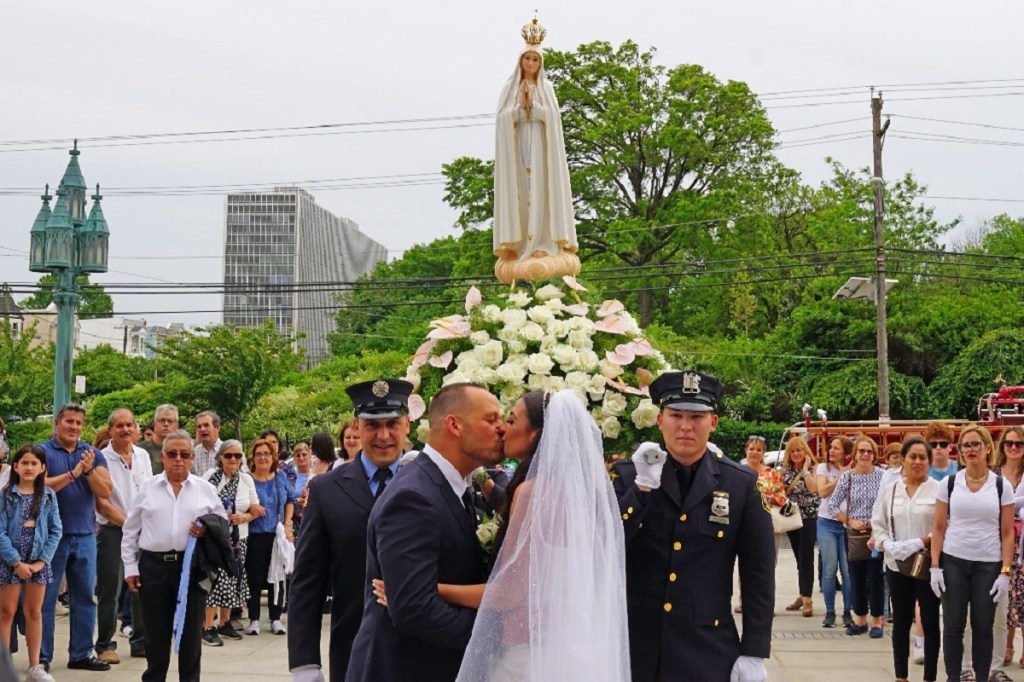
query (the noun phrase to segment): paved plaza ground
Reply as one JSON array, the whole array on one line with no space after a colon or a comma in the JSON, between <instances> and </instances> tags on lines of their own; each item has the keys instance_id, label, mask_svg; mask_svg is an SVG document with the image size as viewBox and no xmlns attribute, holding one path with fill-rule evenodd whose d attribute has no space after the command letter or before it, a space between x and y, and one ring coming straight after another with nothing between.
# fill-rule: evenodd
<instances>
[{"instance_id":1,"label":"paved plaza ground","mask_svg":"<svg viewBox=\"0 0 1024 682\"><path fill-rule=\"evenodd\" d=\"M820 594L815 594L815 615L810 619L784 609L784 605L792 601L797 593L795 564L792 553L784 540L779 556L776 617L774 622L772 656L769 665L769 682L809 682L823 680L841 680L845 682L889 682L893 680L889 627L884 638L875 641L866 636L848 637L841 628L827 630L820 627L822 606ZM290 678L287 669L287 637L262 634L258 636L246 636L240 641L229 641L219 648L204 646L202 661L203 678L218 682L271 681L287 682ZM144 659L125 658L108 673L93 673L66 669L66 645L68 634L68 618L58 617L56 629L57 653L52 672L58 682L126 682L139 680L145 667ZM325 620L321 637L321 647L325 660L328 649L328 628ZM1006 671L1013 679L1024 680L1024 671L1012 664ZM922 680L922 666L911 664L910 680ZM14 657L19 671L25 671L27 661L23 651ZM170 680L176 680L176 662L172 660ZM118 637L119 646L127 651L127 641Z\"/></svg>"}]
</instances>

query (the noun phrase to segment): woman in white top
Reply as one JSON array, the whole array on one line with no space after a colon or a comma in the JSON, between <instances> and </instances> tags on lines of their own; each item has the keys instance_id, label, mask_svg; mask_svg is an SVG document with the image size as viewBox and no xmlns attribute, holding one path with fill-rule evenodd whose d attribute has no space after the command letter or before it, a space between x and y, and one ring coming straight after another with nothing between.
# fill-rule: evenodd
<instances>
[{"instance_id":1,"label":"woman in white top","mask_svg":"<svg viewBox=\"0 0 1024 682\"><path fill-rule=\"evenodd\" d=\"M816 466L816 489L821 499L817 519L817 541L820 553L821 575L821 585L826 611L822 626L829 629L835 626L835 601L837 585L836 574L841 574L844 609L842 625L848 627L854 624L850 610L852 605L850 581L846 551L845 525L829 513L829 500L842 473L848 469L848 461L853 452L853 441L845 436L837 436L830 440L826 461Z\"/></svg>"},{"instance_id":2,"label":"woman in white top","mask_svg":"<svg viewBox=\"0 0 1024 682\"><path fill-rule=\"evenodd\" d=\"M883 552L892 606L894 668L897 682L906 682L908 674L909 640L910 629L915 617L915 601L920 604L920 616L924 630L924 680L934 682L937 678L937 665L940 642L939 601L926 582L900 573L896 562L928 548L934 523L936 494L940 484L928 476L932 458L931 448L922 436L912 435L902 443L903 478L890 483L881 490L873 509L872 522L876 548Z\"/></svg>"},{"instance_id":3,"label":"woman in white top","mask_svg":"<svg viewBox=\"0 0 1024 682\"><path fill-rule=\"evenodd\" d=\"M244 455L240 441L231 439L223 442L215 456L215 466L202 476L215 487L228 515L229 522L232 527L232 540L235 556L235 577L230 577L221 569L207 599L203 640L207 645L222 646L222 637L237 640L243 637L230 625L230 613L233 608L240 608L245 604L249 594L245 571L246 544L248 533L248 522L262 511L252 478L249 474L240 470ZM214 616L219 607L221 627L214 628Z\"/></svg>"},{"instance_id":4,"label":"woman in white top","mask_svg":"<svg viewBox=\"0 0 1024 682\"><path fill-rule=\"evenodd\" d=\"M938 490L931 548L932 564L930 580L932 589L942 599L944 662L948 679L959 679L963 654L963 639L969 605L973 633L972 656L975 675L978 680L989 680L993 646L993 625L997 603L1005 598L1009 589L1013 550L1014 493L1011 486L988 468L994 464L994 450L991 435L983 428L971 423L959 435L958 447L966 463L965 469L954 476L951 495L947 481L941 483Z\"/></svg>"}]
</instances>

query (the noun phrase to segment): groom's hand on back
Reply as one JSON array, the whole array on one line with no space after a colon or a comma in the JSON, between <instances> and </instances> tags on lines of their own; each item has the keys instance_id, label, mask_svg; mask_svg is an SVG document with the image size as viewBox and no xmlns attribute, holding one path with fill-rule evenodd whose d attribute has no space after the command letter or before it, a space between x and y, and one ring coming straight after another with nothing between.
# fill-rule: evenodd
<instances>
[{"instance_id":1,"label":"groom's hand on back","mask_svg":"<svg viewBox=\"0 0 1024 682\"><path fill-rule=\"evenodd\" d=\"M661 486L661 476L664 465L667 460L667 453L655 442L644 442L637 448L632 457L632 461L635 465L636 473L635 483L642 488L657 489Z\"/></svg>"}]
</instances>

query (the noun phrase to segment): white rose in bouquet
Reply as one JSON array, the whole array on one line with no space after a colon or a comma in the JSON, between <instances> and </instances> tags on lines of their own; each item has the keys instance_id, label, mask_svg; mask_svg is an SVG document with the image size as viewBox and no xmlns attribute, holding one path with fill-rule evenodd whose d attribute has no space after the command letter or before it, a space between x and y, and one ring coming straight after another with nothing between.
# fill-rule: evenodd
<instances>
[{"instance_id":1,"label":"white rose in bouquet","mask_svg":"<svg viewBox=\"0 0 1024 682\"><path fill-rule=\"evenodd\" d=\"M518 308L523 308L530 302L531 298L526 292L515 292L510 294L507 299L511 307Z\"/></svg>"},{"instance_id":2,"label":"white rose in bouquet","mask_svg":"<svg viewBox=\"0 0 1024 682\"><path fill-rule=\"evenodd\" d=\"M565 384L567 388L574 389L578 389L585 391L588 385L590 378L585 372L579 371L569 371L565 377Z\"/></svg>"},{"instance_id":3,"label":"white rose in bouquet","mask_svg":"<svg viewBox=\"0 0 1024 682\"><path fill-rule=\"evenodd\" d=\"M567 341L573 348L589 350L593 348L593 341L590 333L585 330L576 329L569 332L567 336Z\"/></svg>"},{"instance_id":4,"label":"white rose in bouquet","mask_svg":"<svg viewBox=\"0 0 1024 682\"><path fill-rule=\"evenodd\" d=\"M600 359L595 351L588 349L583 349L578 352L578 367L583 370L589 372L596 371L600 365Z\"/></svg>"},{"instance_id":5,"label":"white rose in bouquet","mask_svg":"<svg viewBox=\"0 0 1024 682\"><path fill-rule=\"evenodd\" d=\"M514 338L505 340L506 347L510 353L518 354L524 352L527 346L526 342L517 336Z\"/></svg>"},{"instance_id":6,"label":"white rose in bouquet","mask_svg":"<svg viewBox=\"0 0 1024 682\"><path fill-rule=\"evenodd\" d=\"M482 330L471 333L469 338L472 343L477 346L481 346L491 340L489 334L485 331Z\"/></svg>"},{"instance_id":7,"label":"white rose in bouquet","mask_svg":"<svg viewBox=\"0 0 1024 682\"><path fill-rule=\"evenodd\" d=\"M607 438L614 439L618 437L621 430L621 426L617 418L612 416L604 418L600 423L600 427L603 435Z\"/></svg>"},{"instance_id":8,"label":"white rose in bouquet","mask_svg":"<svg viewBox=\"0 0 1024 682\"><path fill-rule=\"evenodd\" d=\"M592 400L596 401L601 399L605 392L607 384L605 379L601 374L596 374L588 378L586 389Z\"/></svg>"},{"instance_id":9,"label":"white rose in bouquet","mask_svg":"<svg viewBox=\"0 0 1024 682\"><path fill-rule=\"evenodd\" d=\"M539 390L544 391L546 376L538 374L530 374L527 380L526 388L530 391Z\"/></svg>"},{"instance_id":10,"label":"white rose in bouquet","mask_svg":"<svg viewBox=\"0 0 1024 682\"><path fill-rule=\"evenodd\" d=\"M499 401L503 408L507 410L514 406L517 401L526 393L526 387L521 383L517 383L508 385L502 389L499 395Z\"/></svg>"},{"instance_id":11,"label":"white rose in bouquet","mask_svg":"<svg viewBox=\"0 0 1024 682\"><path fill-rule=\"evenodd\" d=\"M627 401L625 396L613 390L606 390L602 407L603 411L608 415L617 416L621 415L627 405Z\"/></svg>"},{"instance_id":12,"label":"white rose in bouquet","mask_svg":"<svg viewBox=\"0 0 1024 682\"><path fill-rule=\"evenodd\" d=\"M532 375L549 375L554 365L554 363L549 355L542 353L535 353L529 356L528 369Z\"/></svg>"},{"instance_id":13,"label":"white rose in bouquet","mask_svg":"<svg viewBox=\"0 0 1024 682\"><path fill-rule=\"evenodd\" d=\"M626 335L630 337L640 336L642 332L634 317L628 312L623 310L617 313L619 318L627 323Z\"/></svg>"},{"instance_id":14,"label":"white rose in bouquet","mask_svg":"<svg viewBox=\"0 0 1024 682\"><path fill-rule=\"evenodd\" d=\"M499 330L496 335L498 339L499 339L507 344L518 338L518 329L509 327L506 326Z\"/></svg>"},{"instance_id":15,"label":"white rose in bouquet","mask_svg":"<svg viewBox=\"0 0 1024 682\"><path fill-rule=\"evenodd\" d=\"M555 363L557 363L563 371L569 371L576 368L578 360L578 354L576 349L568 345L562 344L557 344L551 352L551 356Z\"/></svg>"},{"instance_id":16,"label":"white rose in bouquet","mask_svg":"<svg viewBox=\"0 0 1024 682\"><path fill-rule=\"evenodd\" d=\"M526 324L528 320L525 310L510 308L501 311L500 316L500 322L504 324L505 328L514 330L518 330Z\"/></svg>"},{"instance_id":17,"label":"white rose in bouquet","mask_svg":"<svg viewBox=\"0 0 1024 682\"><path fill-rule=\"evenodd\" d=\"M494 368L501 364L504 354L504 348L502 344L499 340L493 340L477 347L477 355L480 361L484 366Z\"/></svg>"},{"instance_id":18,"label":"white rose in bouquet","mask_svg":"<svg viewBox=\"0 0 1024 682\"><path fill-rule=\"evenodd\" d=\"M422 443L426 443L429 437L430 428L428 420L425 418L418 422L416 433L417 440Z\"/></svg>"},{"instance_id":19,"label":"white rose in bouquet","mask_svg":"<svg viewBox=\"0 0 1024 682\"><path fill-rule=\"evenodd\" d=\"M546 330L549 335L559 339L565 338L569 334L570 329L567 321L556 319L552 319L546 326Z\"/></svg>"},{"instance_id":20,"label":"white rose in bouquet","mask_svg":"<svg viewBox=\"0 0 1024 682\"><path fill-rule=\"evenodd\" d=\"M649 399L645 399L640 401L638 405L631 414L631 418L635 426L639 429L644 429L652 427L657 424L657 418L660 411L658 407Z\"/></svg>"},{"instance_id":21,"label":"white rose in bouquet","mask_svg":"<svg viewBox=\"0 0 1024 682\"><path fill-rule=\"evenodd\" d=\"M485 306L481 310L481 315L484 321L488 323L497 323L500 319L501 309L496 305L490 304Z\"/></svg>"},{"instance_id":22,"label":"white rose in bouquet","mask_svg":"<svg viewBox=\"0 0 1024 682\"><path fill-rule=\"evenodd\" d=\"M507 362L497 368L496 375L499 381L511 384L521 384L527 372L525 365L511 362Z\"/></svg>"},{"instance_id":23,"label":"white rose in bouquet","mask_svg":"<svg viewBox=\"0 0 1024 682\"><path fill-rule=\"evenodd\" d=\"M536 291L535 296L536 300L541 301L546 301L550 299L560 299L564 294L563 292L559 287L549 284Z\"/></svg>"},{"instance_id":24,"label":"white rose in bouquet","mask_svg":"<svg viewBox=\"0 0 1024 682\"><path fill-rule=\"evenodd\" d=\"M523 339L534 342L539 341L545 336L544 328L535 322L528 322L519 329L519 336Z\"/></svg>"},{"instance_id":25,"label":"white rose in bouquet","mask_svg":"<svg viewBox=\"0 0 1024 682\"><path fill-rule=\"evenodd\" d=\"M536 306L531 308L526 312L529 319L541 325L546 325L555 318L551 310L543 306Z\"/></svg>"},{"instance_id":26,"label":"white rose in bouquet","mask_svg":"<svg viewBox=\"0 0 1024 682\"><path fill-rule=\"evenodd\" d=\"M594 326L593 321L585 317L573 317L568 319L569 324L572 329L585 331L591 333L593 332Z\"/></svg>"},{"instance_id":27,"label":"white rose in bouquet","mask_svg":"<svg viewBox=\"0 0 1024 682\"><path fill-rule=\"evenodd\" d=\"M550 393L554 393L563 390L565 387L565 380L559 376L550 376L545 378L543 391Z\"/></svg>"},{"instance_id":28,"label":"white rose in bouquet","mask_svg":"<svg viewBox=\"0 0 1024 682\"><path fill-rule=\"evenodd\" d=\"M474 349L461 352L454 361L461 372L468 374L481 367L482 363L476 349Z\"/></svg>"},{"instance_id":29,"label":"white rose in bouquet","mask_svg":"<svg viewBox=\"0 0 1024 682\"><path fill-rule=\"evenodd\" d=\"M558 344L557 339L553 336L547 335L540 340L539 351L551 355Z\"/></svg>"},{"instance_id":30,"label":"white rose in bouquet","mask_svg":"<svg viewBox=\"0 0 1024 682\"><path fill-rule=\"evenodd\" d=\"M442 385L446 386L453 383L465 383L470 382L473 380L465 373L460 368L453 371L446 375L442 379Z\"/></svg>"},{"instance_id":31,"label":"white rose in bouquet","mask_svg":"<svg viewBox=\"0 0 1024 682\"><path fill-rule=\"evenodd\" d=\"M565 307L563 303L558 299L553 298L548 300L544 302L544 306L551 311L556 314L561 313Z\"/></svg>"},{"instance_id":32,"label":"white rose in bouquet","mask_svg":"<svg viewBox=\"0 0 1024 682\"><path fill-rule=\"evenodd\" d=\"M617 364L610 362L606 359L600 361L599 365L601 374L607 378L615 378L619 376L623 373L623 367Z\"/></svg>"}]
</instances>

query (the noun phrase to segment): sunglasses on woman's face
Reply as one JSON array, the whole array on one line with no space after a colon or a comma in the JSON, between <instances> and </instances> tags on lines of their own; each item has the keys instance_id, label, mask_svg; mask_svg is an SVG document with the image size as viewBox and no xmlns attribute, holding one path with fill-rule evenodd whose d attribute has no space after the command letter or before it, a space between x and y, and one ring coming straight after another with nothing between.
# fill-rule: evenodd
<instances>
[{"instance_id":1,"label":"sunglasses on woman's face","mask_svg":"<svg viewBox=\"0 0 1024 682\"><path fill-rule=\"evenodd\" d=\"M224 459L232 459L239 460L244 456L240 453L224 453L220 456Z\"/></svg>"},{"instance_id":2,"label":"sunglasses on woman's face","mask_svg":"<svg viewBox=\"0 0 1024 682\"><path fill-rule=\"evenodd\" d=\"M1004 440L1004 449L1011 449L1020 448L1024 447L1024 441L1018 440Z\"/></svg>"}]
</instances>

